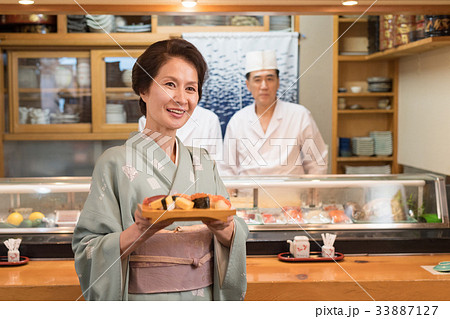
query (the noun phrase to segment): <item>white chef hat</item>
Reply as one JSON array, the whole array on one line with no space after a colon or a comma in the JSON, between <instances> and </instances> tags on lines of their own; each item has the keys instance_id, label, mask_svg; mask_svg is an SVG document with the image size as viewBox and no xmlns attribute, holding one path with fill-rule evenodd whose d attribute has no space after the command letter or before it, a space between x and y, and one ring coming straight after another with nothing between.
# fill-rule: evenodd
<instances>
[{"instance_id":1,"label":"white chef hat","mask_svg":"<svg viewBox=\"0 0 450 319\"><path fill-rule=\"evenodd\" d=\"M246 53L246 65L245 72L246 74L253 71L263 70L278 69L277 64L276 55L275 51L271 50L266 50L264 51L254 51Z\"/></svg>"}]
</instances>

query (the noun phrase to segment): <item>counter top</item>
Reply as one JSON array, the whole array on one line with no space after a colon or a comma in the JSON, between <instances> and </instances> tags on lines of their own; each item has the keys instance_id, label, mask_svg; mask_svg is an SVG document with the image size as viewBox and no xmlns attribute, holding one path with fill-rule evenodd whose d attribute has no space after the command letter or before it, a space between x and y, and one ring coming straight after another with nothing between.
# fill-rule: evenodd
<instances>
[{"instance_id":1,"label":"counter top","mask_svg":"<svg viewBox=\"0 0 450 319\"><path fill-rule=\"evenodd\" d=\"M292 263L282 262L275 258L247 258L247 272L248 288L246 300L356 300L362 301L367 300L385 301L390 300L450 300L450 274L434 275L420 266L433 266L442 261L450 261L450 254L437 254L435 255L400 256L346 256L341 262L310 262Z\"/></svg>"},{"instance_id":2,"label":"counter top","mask_svg":"<svg viewBox=\"0 0 450 319\"><path fill-rule=\"evenodd\" d=\"M75 269L73 260L57 260L39 261L30 260L27 264L20 266L6 266L0 267L0 300L76 300L82 295Z\"/></svg>"},{"instance_id":3,"label":"counter top","mask_svg":"<svg viewBox=\"0 0 450 319\"><path fill-rule=\"evenodd\" d=\"M435 255L405 256L346 256L341 262L309 262L293 263L281 262L275 257L247 257L247 273L248 287L246 300L406 300L450 300L450 274L442 275L435 275L420 267L435 265L442 261L450 261L450 254L439 254ZM32 261L25 265L13 267L0 267L0 300L76 300L82 295L72 260L44 261Z\"/></svg>"}]
</instances>

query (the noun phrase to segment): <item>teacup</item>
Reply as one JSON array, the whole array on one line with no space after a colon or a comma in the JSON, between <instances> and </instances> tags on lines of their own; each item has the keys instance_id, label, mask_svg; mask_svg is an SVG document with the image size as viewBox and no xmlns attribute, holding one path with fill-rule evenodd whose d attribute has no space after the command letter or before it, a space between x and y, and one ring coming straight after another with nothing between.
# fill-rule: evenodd
<instances>
[{"instance_id":1,"label":"teacup","mask_svg":"<svg viewBox=\"0 0 450 319\"><path fill-rule=\"evenodd\" d=\"M362 91L362 87L360 86L351 86L350 89L352 93L360 93Z\"/></svg>"}]
</instances>

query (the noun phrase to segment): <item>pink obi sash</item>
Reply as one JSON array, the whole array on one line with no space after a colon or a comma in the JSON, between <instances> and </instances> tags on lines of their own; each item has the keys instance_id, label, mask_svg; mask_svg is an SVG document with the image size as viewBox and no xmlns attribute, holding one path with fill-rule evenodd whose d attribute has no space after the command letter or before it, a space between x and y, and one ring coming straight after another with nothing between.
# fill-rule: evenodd
<instances>
[{"instance_id":1,"label":"pink obi sash","mask_svg":"<svg viewBox=\"0 0 450 319\"><path fill-rule=\"evenodd\" d=\"M175 292L193 290L207 287L213 283L213 236L206 225L182 226L173 231L169 231L165 230L159 231L140 246L130 255L129 293L134 294L152 293Z\"/></svg>"}]
</instances>

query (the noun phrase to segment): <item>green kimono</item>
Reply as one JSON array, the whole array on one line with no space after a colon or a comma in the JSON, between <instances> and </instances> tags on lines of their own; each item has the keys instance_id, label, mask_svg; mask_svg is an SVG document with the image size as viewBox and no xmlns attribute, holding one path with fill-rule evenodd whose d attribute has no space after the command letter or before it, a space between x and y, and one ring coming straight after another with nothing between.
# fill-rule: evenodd
<instances>
[{"instance_id":1,"label":"green kimono","mask_svg":"<svg viewBox=\"0 0 450 319\"><path fill-rule=\"evenodd\" d=\"M212 287L199 290L157 294L128 294L128 274L129 270L128 259L121 260L119 241L121 232L134 223L134 214L138 203L142 203L146 197L176 193L193 194L199 192L228 196L226 189L218 174L215 163L209 159L207 152L203 149L188 149L178 139L178 167L171 161L163 150L150 138L140 133L133 133L124 145L109 149L98 159L93 174L90 192L74 232L72 246L75 257L75 266L85 300L243 300L246 289L246 243L248 228L243 220L235 216L235 229L231 247L227 249L214 238L214 283ZM188 225L202 222L179 222L165 228L171 230L180 225Z\"/></svg>"}]
</instances>

